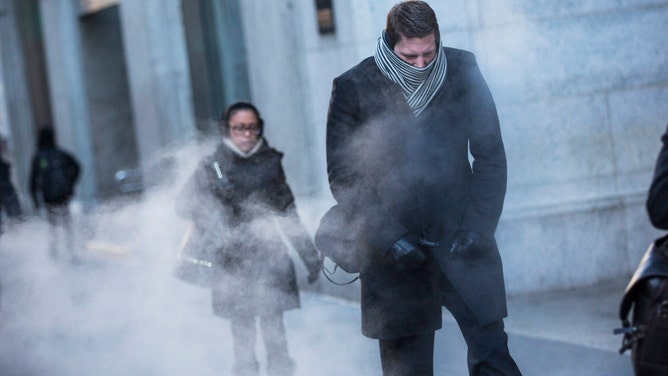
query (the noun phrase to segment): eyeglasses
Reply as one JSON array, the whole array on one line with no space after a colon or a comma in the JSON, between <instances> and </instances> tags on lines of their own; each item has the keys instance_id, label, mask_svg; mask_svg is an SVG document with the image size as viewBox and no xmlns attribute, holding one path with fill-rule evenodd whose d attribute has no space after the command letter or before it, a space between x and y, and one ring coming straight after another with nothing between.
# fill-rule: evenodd
<instances>
[{"instance_id":1,"label":"eyeglasses","mask_svg":"<svg viewBox=\"0 0 668 376\"><path fill-rule=\"evenodd\" d=\"M259 129L260 129L258 124L239 124L237 125L231 125L230 128L231 132L237 135L241 135L246 133L247 132L248 132L252 135L258 135L259 133Z\"/></svg>"}]
</instances>

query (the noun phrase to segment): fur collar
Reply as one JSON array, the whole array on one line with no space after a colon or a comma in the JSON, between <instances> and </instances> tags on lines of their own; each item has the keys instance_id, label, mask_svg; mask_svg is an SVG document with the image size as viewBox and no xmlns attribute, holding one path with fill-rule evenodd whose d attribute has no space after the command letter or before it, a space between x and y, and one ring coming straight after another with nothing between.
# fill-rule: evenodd
<instances>
[{"instance_id":1,"label":"fur collar","mask_svg":"<svg viewBox=\"0 0 668 376\"><path fill-rule=\"evenodd\" d=\"M246 153L239 149L232 141L229 137L223 137L223 143L232 151L239 156L243 158L248 158L252 156L258 152L264 143L263 138L260 138L253 148Z\"/></svg>"}]
</instances>

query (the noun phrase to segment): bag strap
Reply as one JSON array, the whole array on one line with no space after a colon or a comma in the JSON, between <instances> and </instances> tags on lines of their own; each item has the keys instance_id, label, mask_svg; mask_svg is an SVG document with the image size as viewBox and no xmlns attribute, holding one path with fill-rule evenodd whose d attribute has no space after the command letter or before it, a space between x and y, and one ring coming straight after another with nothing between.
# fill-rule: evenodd
<instances>
[{"instance_id":1,"label":"bag strap","mask_svg":"<svg viewBox=\"0 0 668 376\"><path fill-rule=\"evenodd\" d=\"M330 276L333 276L336 272L337 269L339 269L338 265L332 260L330 259L334 264L334 268L331 271L323 264L322 270L323 274L328 281L334 284L339 286L343 286L348 285L353 283L359 279L359 273L352 279L346 282L342 283L337 282L333 280ZM329 259L329 257L325 257L327 258Z\"/></svg>"}]
</instances>

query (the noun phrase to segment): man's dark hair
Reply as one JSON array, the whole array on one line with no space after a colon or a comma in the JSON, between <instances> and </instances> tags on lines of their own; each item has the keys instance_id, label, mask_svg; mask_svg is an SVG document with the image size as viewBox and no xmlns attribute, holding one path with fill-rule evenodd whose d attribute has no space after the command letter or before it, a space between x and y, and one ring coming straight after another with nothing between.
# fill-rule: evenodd
<instances>
[{"instance_id":1,"label":"man's dark hair","mask_svg":"<svg viewBox=\"0 0 668 376\"><path fill-rule=\"evenodd\" d=\"M404 36L408 38L422 38L434 33L437 45L440 45L440 32L436 16L432 8L426 2L417 0L409 0L397 4L391 8L387 15L386 26L385 30L388 44L392 47Z\"/></svg>"},{"instance_id":2,"label":"man's dark hair","mask_svg":"<svg viewBox=\"0 0 668 376\"><path fill-rule=\"evenodd\" d=\"M52 148L56 146L55 135L54 129L48 124L39 131L37 145L38 149Z\"/></svg>"}]
</instances>

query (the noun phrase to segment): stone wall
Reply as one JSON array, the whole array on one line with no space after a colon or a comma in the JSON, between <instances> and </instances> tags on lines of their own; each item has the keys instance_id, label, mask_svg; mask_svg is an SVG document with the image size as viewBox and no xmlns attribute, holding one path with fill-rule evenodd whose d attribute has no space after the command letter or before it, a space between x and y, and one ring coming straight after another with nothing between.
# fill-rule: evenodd
<instances>
[{"instance_id":1,"label":"stone wall","mask_svg":"<svg viewBox=\"0 0 668 376\"><path fill-rule=\"evenodd\" d=\"M668 1L607 1L567 2L512 0L447 1L431 2L439 18L444 45L473 50L496 100L509 162L509 184L505 209L497 234L505 265L508 289L510 293L585 285L616 278L628 278L651 239L659 233L650 226L643 207L661 137L668 120L668 40L665 27L668 22ZM326 110L333 78L372 53L387 11L396 1L365 1L335 0L336 33L332 35L318 35L312 2L276 2L288 17L276 18L272 27L282 39L292 35L291 48L278 48L272 60L272 71L293 67L287 83L294 106L284 107L285 98L263 94L266 83L253 82L254 96L260 96L266 113L300 112L309 128L308 146L290 144L293 134L271 134L287 154L308 155L307 171L288 168L288 177L299 181L307 175L323 203L309 212L311 222L316 221L331 201L327 188L324 151ZM260 44L270 32L248 27L248 46ZM251 71L259 72L265 59L250 59Z\"/></svg>"},{"instance_id":2,"label":"stone wall","mask_svg":"<svg viewBox=\"0 0 668 376\"><path fill-rule=\"evenodd\" d=\"M544 0L444 0L431 2L439 18L444 45L474 51L497 103L509 164L509 184L505 208L497 234L504 261L508 289L511 293L586 285L609 279L628 278L651 239L659 234L647 221L644 203L661 137L668 122L668 55L668 0L591 0L583 2L559 2ZM271 144L285 153L284 166L305 221L311 230L332 201L327 185L325 154L325 121L332 79L372 53L387 12L396 0L334 0L335 34L318 34L315 1L276 0L239 0L251 98L259 106L267 123L266 134ZM160 147L178 139L195 127L180 2L148 0L123 2L119 8L128 86L138 158L145 161ZM71 2L39 1L54 118L64 145L79 155L88 171L94 171L95 152L90 133L90 90L83 76L80 28ZM32 149L34 124L26 107L27 89L13 80L22 65L9 58L18 49L10 12L0 19L2 29L8 36L0 44L3 50L0 131L11 134L15 151L28 155ZM81 184L81 198L95 201L97 180L90 173ZM22 183L28 167L19 165L16 170ZM9 10L10 1L0 0L1 9Z\"/></svg>"}]
</instances>

